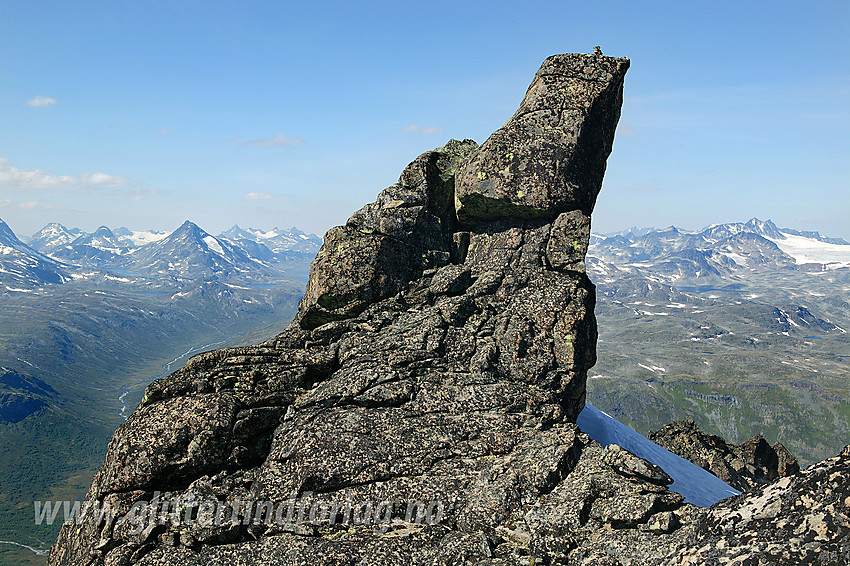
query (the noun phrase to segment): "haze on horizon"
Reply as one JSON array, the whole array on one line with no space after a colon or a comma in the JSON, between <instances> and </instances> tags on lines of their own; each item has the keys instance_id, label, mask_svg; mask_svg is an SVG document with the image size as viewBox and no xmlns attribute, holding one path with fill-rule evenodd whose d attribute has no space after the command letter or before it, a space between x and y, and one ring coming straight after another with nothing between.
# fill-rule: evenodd
<instances>
[{"instance_id":1,"label":"haze on horizon","mask_svg":"<svg viewBox=\"0 0 850 566\"><path fill-rule=\"evenodd\" d=\"M188 218L215 235L231 226L297 228L321 235L394 182L405 165L421 153L458 137L482 142L514 112L540 63L552 53L591 52L596 44L608 55L631 57L622 117L594 218L594 232L608 233L634 226L676 226L694 231L712 223L771 219L778 225L850 240L850 71L838 63L850 57L850 4L837 1L808 5L719 2L701 6L612 2L603 11L588 3L532 2L521 7L504 2L429 3L428 8L385 2L318 2L302 7L278 3L188 2L136 5L86 1L72 4L0 3L0 216L18 235L29 236L52 220L91 232L100 225L172 231Z\"/></svg>"}]
</instances>

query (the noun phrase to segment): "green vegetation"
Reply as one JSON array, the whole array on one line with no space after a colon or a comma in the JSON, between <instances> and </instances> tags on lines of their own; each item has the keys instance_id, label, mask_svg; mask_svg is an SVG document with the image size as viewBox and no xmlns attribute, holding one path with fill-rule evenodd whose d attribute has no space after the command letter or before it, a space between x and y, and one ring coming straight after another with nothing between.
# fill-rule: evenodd
<instances>
[{"instance_id":1,"label":"green vegetation","mask_svg":"<svg viewBox=\"0 0 850 566\"><path fill-rule=\"evenodd\" d=\"M783 272L751 273L724 290L696 286L697 281L683 282L681 288L691 284L686 294L644 279L620 280L610 285L600 283L596 311L599 325L598 362L589 372L588 401L645 434L673 420L692 419L704 430L738 443L760 432L770 442L781 441L805 466L836 454L850 441L850 335L841 330L850 328L850 304L841 298L850 290L850 275L841 270L828 273ZM782 322L776 308L790 314L801 305L826 324L797 317L794 324Z\"/></svg>"},{"instance_id":2,"label":"green vegetation","mask_svg":"<svg viewBox=\"0 0 850 566\"><path fill-rule=\"evenodd\" d=\"M34 500L82 500L101 462L113 431L140 401L146 383L182 366L191 354L226 344L271 338L293 315L302 292L302 282L280 281L249 287L217 281L198 282L177 288L161 285L155 288L76 281L24 293L7 293L0 304L0 365L48 384L53 392L38 396L48 405L18 422L0 421L0 541L13 541L46 551L61 527L61 516L54 525L34 525ZM46 558L20 547L0 543L0 565L45 564ZM126 406L122 416L122 397Z\"/></svg>"}]
</instances>

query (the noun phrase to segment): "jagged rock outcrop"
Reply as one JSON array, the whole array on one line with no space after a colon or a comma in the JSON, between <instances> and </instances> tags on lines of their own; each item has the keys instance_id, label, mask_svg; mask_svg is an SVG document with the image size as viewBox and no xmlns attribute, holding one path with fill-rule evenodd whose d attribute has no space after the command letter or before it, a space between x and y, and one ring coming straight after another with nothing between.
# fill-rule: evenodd
<instances>
[{"instance_id":1,"label":"jagged rock outcrop","mask_svg":"<svg viewBox=\"0 0 850 566\"><path fill-rule=\"evenodd\" d=\"M79 524L65 524L49 556L50 565L215 565L219 564L386 565L672 564L678 557L731 556L751 541L770 554L791 529L802 542L786 545L791 555L841 548L808 534L810 530L846 537L846 485L825 472L847 465L847 456L778 487L755 513L741 497L711 511L696 509L667 488L671 478L657 467L616 446L601 447L573 424L584 403L586 371L595 361L594 287L583 271L590 216L613 137L628 60L594 55L559 55L546 60L516 117L482 146L456 140L415 160L392 187L327 235L296 318L279 337L260 345L196 355L182 370L149 385L141 405L117 431L86 499L90 505L110 505L110 514L88 513ZM766 529L776 505L797 505L804 493L812 498L779 530ZM746 521L759 532L752 537L727 530ZM503 158L514 149L510 168L502 175ZM499 179L495 184L467 182L471 179ZM836 519L820 518L830 508Z\"/></svg>"},{"instance_id":2,"label":"jagged rock outcrop","mask_svg":"<svg viewBox=\"0 0 850 566\"><path fill-rule=\"evenodd\" d=\"M548 58L537 73L520 107L511 119L491 136L464 164L458 173L455 199L459 220L469 223L509 217L554 220L561 213L578 210L590 216L601 186L622 104L622 77L628 65L623 59L570 54Z\"/></svg>"},{"instance_id":3,"label":"jagged rock outcrop","mask_svg":"<svg viewBox=\"0 0 850 566\"><path fill-rule=\"evenodd\" d=\"M661 446L703 468L742 492L746 492L756 486L766 484L783 477L794 475L800 471L798 462L782 444L778 442L771 446L760 434L739 445L729 444L721 437L702 432L692 420L669 423L657 431L650 432L648 437Z\"/></svg>"},{"instance_id":4,"label":"jagged rock outcrop","mask_svg":"<svg viewBox=\"0 0 850 566\"><path fill-rule=\"evenodd\" d=\"M693 530L685 529L674 538L679 548L669 555L676 557L675 564L742 564L792 566L804 564L841 566L850 563L850 452L849 445L836 457L822 461L797 474L754 488L751 492L719 503L695 521Z\"/></svg>"},{"instance_id":5,"label":"jagged rock outcrop","mask_svg":"<svg viewBox=\"0 0 850 566\"><path fill-rule=\"evenodd\" d=\"M455 237L457 225L453 199L456 168L477 148L476 142L451 140L446 146L424 154L408 165L397 182L380 193L376 201L367 205L355 213L344 226L334 228L325 235L325 242L313 264L306 293L300 305L298 322L302 328L311 329L331 321L353 317L361 313L368 305L394 295L422 276L424 270L461 262L469 238Z\"/></svg>"}]
</instances>

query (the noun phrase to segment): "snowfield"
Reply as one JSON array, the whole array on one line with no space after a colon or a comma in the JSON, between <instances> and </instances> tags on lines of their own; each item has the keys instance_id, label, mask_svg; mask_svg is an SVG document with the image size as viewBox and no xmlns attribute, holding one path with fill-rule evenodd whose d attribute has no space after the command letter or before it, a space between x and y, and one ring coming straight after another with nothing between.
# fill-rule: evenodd
<instances>
[{"instance_id":1,"label":"snowfield","mask_svg":"<svg viewBox=\"0 0 850 566\"><path fill-rule=\"evenodd\" d=\"M616 444L638 456L662 468L675 481L669 487L671 491L682 494L687 502L702 507L708 507L721 500L741 493L709 472L661 447L602 411L587 403L576 421L580 429L602 445Z\"/></svg>"},{"instance_id":2,"label":"snowfield","mask_svg":"<svg viewBox=\"0 0 850 566\"><path fill-rule=\"evenodd\" d=\"M850 246L829 243L806 237L789 234L785 234L785 240L771 239L783 252L794 258L798 265L808 263L817 263L825 265L830 269L845 267L850 267Z\"/></svg>"},{"instance_id":3,"label":"snowfield","mask_svg":"<svg viewBox=\"0 0 850 566\"><path fill-rule=\"evenodd\" d=\"M203 239L209 249L218 254L222 256L226 255L222 247L219 243L213 236L207 235Z\"/></svg>"},{"instance_id":4,"label":"snowfield","mask_svg":"<svg viewBox=\"0 0 850 566\"><path fill-rule=\"evenodd\" d=\"M129 240L136 246L141 246L150 243L156 242L161 240L168 236L170 232L162 231L139 231L131 230L132 234L125 238Z\"/></svg>"}]
</instances>

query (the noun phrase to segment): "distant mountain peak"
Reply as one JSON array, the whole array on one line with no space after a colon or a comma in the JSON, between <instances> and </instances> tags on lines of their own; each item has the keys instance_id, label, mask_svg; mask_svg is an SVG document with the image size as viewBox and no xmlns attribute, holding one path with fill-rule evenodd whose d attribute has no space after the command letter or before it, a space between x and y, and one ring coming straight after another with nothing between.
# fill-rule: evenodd
<instances>
[{"instance_id":1,"label":"distant mountain peak","mask_svg":"<svg viewBox=\"0 0 850 566\"><path fill-rule=\"evenodd\" d=\"M199 226L193 222L189 220L185 220L177 230L177 232L181 231L198 230L202 230Z\"/></svg>"},{"instance_id":2,"label":"distant mountain peak","mask_svg":"<svg viewBox=\"0 0 850 566\"><path fill-rule=\"evenodd\" d=\"M17 240L17 237L8 225L0 218L0 238L9 239L13 239Z\"/></svg>"},{"instance_id":3,"label":"distant mountain peak","mask_svg":"<svg viewBox=\"0 0 850 566\"><path fill-rule=\"evenodd\" d=\"M250 227L246 229L235 225L228 230L220 234L220 236L244 248L249 255L258 259L268 260L274 257L282 258L287 254L312 255L318 251L322 244L322 238L314 234L307 234L298 228L282 229L278 227L267 230Z\"/></svg>"},{"instance_id":4,"label":"distant mountain peak","mask_svg":"<svg viewBox=\"0 0 850 566\"><path fill-rule=\"evenodd\" d=\"M27 292L30 288L39 286L45 283L63 283L66 277L64 273L62 264L44 255L21 241L4 221L0 218L0 270L3 286L0 291L10 291Z\"/></svg>"},{"instance_id":5,"label":"distant mountain peak","mask_svg":"<svg viewBox=\"0 0 850 566\"><path fill-rule=\"evenodd\" d=\"M95 236L116 237L112 230L108 226L102 225L97 228L91 235Z\"/></svg>"}]
</instances>

